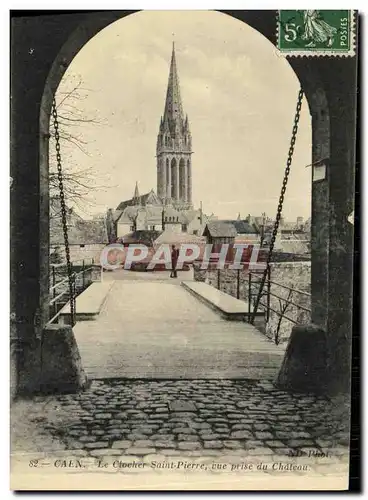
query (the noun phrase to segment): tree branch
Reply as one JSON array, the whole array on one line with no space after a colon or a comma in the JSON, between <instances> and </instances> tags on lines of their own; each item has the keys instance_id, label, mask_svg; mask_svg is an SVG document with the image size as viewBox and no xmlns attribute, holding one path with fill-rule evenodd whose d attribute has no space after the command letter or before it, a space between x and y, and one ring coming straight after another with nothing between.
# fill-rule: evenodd
<instances>
[{"instance_id":1,"label":"tree branch","mask_svg":"<svg viewBox=\"0 0 368 500\"><path fill-rule=\"evenodd\" d=\"M87 156L91 157L88 147L89 142L83 136L83 126L104 124L97 116L86 116L82 107L77 106L84 101L92 90L83 86L81 79L77 74L76 78L72 75L62 82L62 90L57 93L57 107L59 123L59 132L63 165L63 183L65 196L68 206L75 206L84 211L88 205L97 205L92 195L94 191L111 187L98 182L96 172L90 167L81 168L74 160L73 151L78 150ZM51 137L50 148L50 167L49 178L50 194L59 195L59 181L56 166L55 139L53 121L50 119L50 133ZM61 214L54 210L52 216L57 219Z\"/></svg>"}]
</instances>

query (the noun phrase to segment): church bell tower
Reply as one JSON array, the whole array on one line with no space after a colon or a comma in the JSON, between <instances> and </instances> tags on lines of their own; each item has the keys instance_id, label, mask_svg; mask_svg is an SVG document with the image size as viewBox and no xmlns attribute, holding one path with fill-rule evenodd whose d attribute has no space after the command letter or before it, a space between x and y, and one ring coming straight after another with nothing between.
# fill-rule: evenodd
<instances>
[{"instance_id":1,"label":"church bell tower","mask_svg":"<svg viewBox=\"0 0 368 500\"><path fill-rule=\"evenodd\" d=\"M177 70L175 51L175 46L173 42L171 62L164 113L161 118L157 142L156 154L157 156L157 192L160 199L166 204L172 204L176 209L183 210L193 208L192 201L192 164L191 160L192 150L192 140L189 125L188 116L184 116L180 92L179 80Z\"/></svg>"}]
</instances>

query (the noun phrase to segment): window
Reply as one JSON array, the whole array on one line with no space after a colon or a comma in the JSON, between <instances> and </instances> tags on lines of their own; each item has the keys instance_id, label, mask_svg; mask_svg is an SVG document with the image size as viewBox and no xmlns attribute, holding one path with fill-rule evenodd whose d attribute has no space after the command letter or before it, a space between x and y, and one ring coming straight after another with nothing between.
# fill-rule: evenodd
<instances>
[{"instance_id":1,"label":"window","mask_svg":"<svg viewBox=\"0 0 368 500\"><path fill-rule=\"evenodd\" d=\"M183 232L187 232L187 224L182 224L182 230Z\"/></svg>"},{"instance_id":2,"label":"window","mask_svg":"<svg viewBox=\"0 0 368 500\"><path fill-rule=\"evenodd\" d=\"M130 231L134 231L134 226L130 226Z\"/></svg>"},{"instance_id":3,"label":"window","mask_svg":"<svg viewBox=\"0 0 368 500\"><path fill-rule=\"evenodd\" d=\"M155 229L155 225L153 225L152 227L151 225L151 230L154 231Z\"/></svg>"},{"instance_id":4,"label":"window","mask_svg":"<svg viewBox=\"0 0 368 500\"><path fill-rule=\"evenodd\" d=\"M198 230L193 230L193 234L196 235L198 235Z\"/></svg>"},{"instance_id":5,"label":"window","mask_svg":"<svg viewBox=\"0 0 368 500\"><path fill-rule=\"evenodd\" d=\"M84 248L85 246L85 244L80 244L80 248Z\"/></svg>"}]
</instances>

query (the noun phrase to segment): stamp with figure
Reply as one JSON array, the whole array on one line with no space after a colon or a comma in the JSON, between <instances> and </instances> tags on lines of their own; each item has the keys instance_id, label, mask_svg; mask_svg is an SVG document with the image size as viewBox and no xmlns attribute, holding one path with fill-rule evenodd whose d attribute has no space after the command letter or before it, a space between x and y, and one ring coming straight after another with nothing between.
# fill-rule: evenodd
<instances>
[{"instance_id":1,"label":"stamp with figure","mask_svg":"<svg viewBox=\"0 0 368 500\"><path fill-rule=\"evenodd\" d=\"M286 55L297 56L319 56L323 55L336 56L353 56L355 53L355 36L354 11L348 10L280 10L278 15L277 26L278 33L277 40L277 45L280 52Z\"/></svg>"}]
</instances>

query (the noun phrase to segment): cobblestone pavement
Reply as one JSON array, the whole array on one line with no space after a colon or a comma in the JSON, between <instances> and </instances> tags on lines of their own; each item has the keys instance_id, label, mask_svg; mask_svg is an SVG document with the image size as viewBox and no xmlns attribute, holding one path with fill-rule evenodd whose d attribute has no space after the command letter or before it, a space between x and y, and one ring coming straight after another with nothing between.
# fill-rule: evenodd
<instances>
[{"instance_id":1,"label":"cobblestone pavement","mask_svg":"<svg viewBox=\"0 0 368 500\"><path fill-rule=\"evenodd\" d=\"M221 457L234 461L248 459L255 463L261 459L273 462L283 459L283 463L307 464L308 469L315 467L320 471L334 463L334 470L347 467L349 408L341 402L311 395L291 394L276 389L270 382L222 380L160 381L133 381L109 380L105 381L93 381L89 389L79 394L69 395L36 397L28 407L26 416L30 426L37 426L38 436L45 438L42 450L74 457L92 457L122 464L137 460L161 463L190 457L194 460L212 460ZM22 450L22 439L14 436L13 450Z\"/></svg>"}]
</instances>

